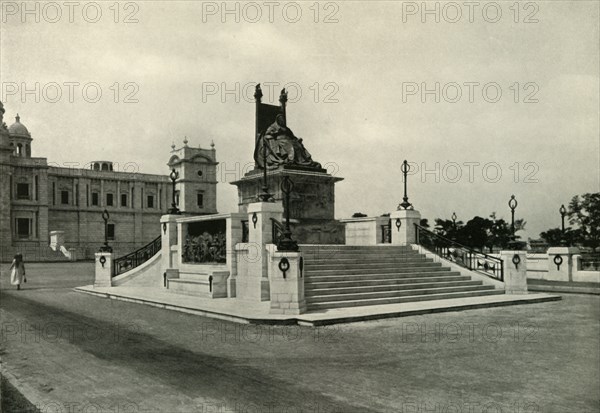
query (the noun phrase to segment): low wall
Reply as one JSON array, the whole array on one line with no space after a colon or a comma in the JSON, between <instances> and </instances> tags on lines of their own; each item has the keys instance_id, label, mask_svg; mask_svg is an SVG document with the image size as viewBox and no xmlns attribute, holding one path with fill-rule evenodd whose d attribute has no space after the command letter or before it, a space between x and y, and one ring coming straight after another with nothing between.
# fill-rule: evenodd
<instances>
[{"instance_id":1,"label":"low wall","mask_svg":"<svg viewBox=\"0 0 600 413\"><path fill-rule=\"evenodd\" d=\"M571 280L568 279L568 276L563 277L564 279L557 280L555 274L553 277L550 273L550 269L556 265L549 259L548 253L531 253L527 255L527 278L533 280L573 282L590 283L600 283L600 271L581 270L581 264L580 260L581 256L577 254L572 256ZM563 266L569 265L567 258L565 255Z\"/></svg>"}]
</instances>

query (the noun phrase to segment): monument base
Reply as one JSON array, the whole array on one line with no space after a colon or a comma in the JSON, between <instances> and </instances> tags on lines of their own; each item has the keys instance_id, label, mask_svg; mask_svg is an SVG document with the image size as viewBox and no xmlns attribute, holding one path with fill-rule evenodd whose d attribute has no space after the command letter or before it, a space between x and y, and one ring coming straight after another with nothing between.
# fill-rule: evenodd
<instances>
[{"instance_id":1,"label":"monument base","mask_svg":"<svg viewBox=\"0 0 600 413\"><path fill-rule=\"evenodd\" d=\"M293 222L291 226L292 238L301 244L343 244L345 240L344 233L344 225L335 219L335 183L344 179L330 175L323 169L318 169L295 166L281 166L267 172L268 190L274 201L285 205L281 184L284 177L288 176L294 184L290 200L290 218ZM257 195L263 192L263 169L254 169L246 174L243 178L231 184L238 186L239 212L246 213L248 209L248 205L257 201Z\"/></svg>"}]
</instances>

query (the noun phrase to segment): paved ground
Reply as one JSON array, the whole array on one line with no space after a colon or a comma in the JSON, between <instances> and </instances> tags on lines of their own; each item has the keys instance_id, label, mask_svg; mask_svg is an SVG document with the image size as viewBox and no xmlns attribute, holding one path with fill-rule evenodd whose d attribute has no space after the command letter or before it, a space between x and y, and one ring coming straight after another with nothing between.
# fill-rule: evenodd
<instances>
[{"instance_id":1,"label":"paved ground","mask_svg":"<svg viewBox=\"0 0 600 413\"><path fill-rule=\"evenodd\" d=\"M529 305L465 311L316 328L241 325L119 301L103 299L71 291L71 287L92 283L92 264L29 264L28 281L23 291L15 291L8 283L7 265L0 266L1 335L0 340L3 367L38 394L35 403L41 411L88 412L344 412L573 412L598 412L600 387L600 296L568 295L561 301Z\"/></svg>"}]
</instances>

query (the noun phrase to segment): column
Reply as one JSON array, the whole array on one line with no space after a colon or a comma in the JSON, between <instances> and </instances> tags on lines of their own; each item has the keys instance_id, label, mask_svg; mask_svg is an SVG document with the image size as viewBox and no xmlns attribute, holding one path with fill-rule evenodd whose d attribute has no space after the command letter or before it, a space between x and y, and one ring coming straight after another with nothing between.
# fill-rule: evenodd
<instances>
[{"instance_id":1,"label":"column","mask_svg":"<svg viewBox=\"0 0 600 413\"><path fill-rule=\"evenodd\" d=\"M266 250L268 251L269 259L270 297L271 301L270 306L270 314L303 314L306 310L306 305L304 289L303 266L303 258L301 252L278 252L275 245L267 245Z\"/></svg>"},{"instance_id":2,"label":"column","mask_svg":"<svg viewBox=\"0 0 600 413\"><path fill-rule=\"evenodd\" d=\"M95 273L94 288L98 287L103 288L112 286L112 277L114 261L114 254L111 252L97 252L95 255Z\"/></svg>"},{"instance_id":3,"label":"column","mask_svg":"<svg viewBox=\"0 0 600 413\"><path fill-rule=\"evenodd\" d=\"M414 224L419 224L420 222L421 216L419 212L415 210L406 210L402 209L402 210L393 211L390 215L391 223L391 235L392 245L407 245L416 244L416 229Z\"/></svg>"},{"instance_id":4,"label":"column","mask_svg":"<svg viewBox=\"0 0 600 413\"><path fill-rule=\"evenodd\" d=\"M506 294L527 294L527 255L526 251L520 250L511 251L510 249L506 251L501 251L500 256L503 263L503 268L505 291Z\"/></svg>"},{"instance_id":5,"label":"column","mask_svg":"<svg viewBox=\"0 0 600 413\"><path fill-rule=\"evenodd\" d=\"M547 279L554 281L573 281L573 276L575 260L572 258L580 253L579 249L576 247L552 247L547 250L548 258L548 272Z\"/></svg>"},{"instance_id":6,"label":"column","mask_svg":"<svg viewBox=\"0 0 600 413\"><path fill-rule=\"evenodd\" d=\"M249 299L255 301L266 301L270 300L268 269L268 257L265 251L265 246L272 243L272 223L271 218L281 221L283 214L283 207L281 203L261 202L248 204L249 242L249 250L247 266L248 271L245 277L238 277L236 281L236 294L238 298Z\"/></svg>"}]
</instances>

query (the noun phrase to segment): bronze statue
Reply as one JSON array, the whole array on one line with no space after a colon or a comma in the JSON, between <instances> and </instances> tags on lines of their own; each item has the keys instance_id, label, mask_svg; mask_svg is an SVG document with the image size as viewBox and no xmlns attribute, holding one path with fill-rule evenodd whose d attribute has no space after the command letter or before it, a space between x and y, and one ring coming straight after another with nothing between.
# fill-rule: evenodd
<instances>
[{"instance_id":1,"label":"bronze statue","mask_svg":"<svg viewBox=\"0 0 600 413\"><path fill-rule=\"evenodd\" d=\"M278 114L276 119L265 131L259 138L255 151L254 157L256 164L263 169L265 144L267 153L266 160L267 168L272 169L276 168L281 165L294 165L321 169L321 165L317 162L313 161L311 156L304 146L301 139L297 138L291 130L286 125L285 118L282 114Z\"/></svg>"}]
</instances>

